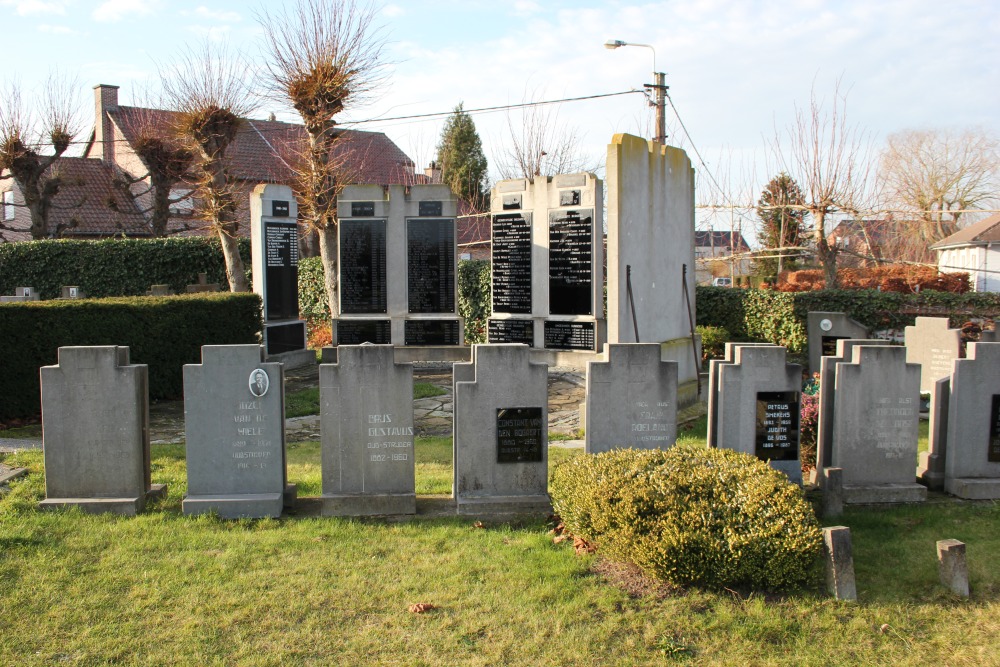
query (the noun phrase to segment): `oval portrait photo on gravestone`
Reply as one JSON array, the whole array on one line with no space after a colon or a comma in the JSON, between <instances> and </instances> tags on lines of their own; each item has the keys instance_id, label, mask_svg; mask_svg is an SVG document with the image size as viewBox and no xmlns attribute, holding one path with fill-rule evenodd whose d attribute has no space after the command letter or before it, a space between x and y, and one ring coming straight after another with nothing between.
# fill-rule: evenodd
<instances>
[{"instance_id":1,"label":"oval portrait photo on gravestone","mask_svg":"<svg viewBox=\"0 0 1000 667\"><path fill-rule=\"evenodd\" d=\"M249 388L252 395L258 398L263 397L267 392L269 388L269 379L267 373L262 369L258 368L251 372L249 379Z\"/></svg>"}]
</instances>

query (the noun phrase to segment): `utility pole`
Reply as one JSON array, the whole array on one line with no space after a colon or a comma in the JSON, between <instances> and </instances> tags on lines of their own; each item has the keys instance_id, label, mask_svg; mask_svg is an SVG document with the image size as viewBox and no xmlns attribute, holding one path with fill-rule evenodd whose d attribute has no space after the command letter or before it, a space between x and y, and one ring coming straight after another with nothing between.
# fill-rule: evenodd
<instances>
[{"instance_id":1,"label":"utility pole","mask_svg":"<svg viewBox=\"0 0 1000 667\"><path fill-rule=\"evenodd\" d=\"M665 73L661 72L654 72L654 84L644 84L645 88L653 90L656 110L656 134L652 140L665 144L667 139L666 130L666 115L665 111L666 93L669 87L665 85Z\"/></svg>"}]
</instances>

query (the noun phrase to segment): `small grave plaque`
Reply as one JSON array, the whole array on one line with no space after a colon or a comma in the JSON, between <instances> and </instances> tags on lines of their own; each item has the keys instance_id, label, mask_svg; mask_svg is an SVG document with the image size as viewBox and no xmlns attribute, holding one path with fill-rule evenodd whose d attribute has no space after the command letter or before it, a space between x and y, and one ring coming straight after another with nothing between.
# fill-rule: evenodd
<instances>
[{"instance_id":1,"label":"small grave plaque","mask_svg":"<svg viewBox=\"0 0 1000 667\"><path fill-rule=\"evenodd\" d=\"M530 320L496 319L489 319L488 324L488 339L490 343L522 343L530 346L534 345L534 322Z\"/></svg>"},{"instance_id":2,"label":"small grave plaque","mask_svg":"<svg viewBox=\"0 0 1000 667\"><path fill-rule=\"evenodd\" d=\"M577 322L545 321L544 326L544 347L548 349L595 350L595 324L591 322Z\"/></svg>"},{"instance_id":3,"label":"small grave plaque","mask_svg":"<svg viewBox=\"0 0 1000 667\"><path fill-rule=\"evenodd\" d=\"M387 271L386 248L386 220L343 220L340 225L341 251L341 304L343 313L382 314L387 313Z\"/></svg>"},{"instance_id":4,"label":"small grave plaque","mask_svg":"<svg viewBox=\"0 0 1000 667\"><path fill-rule=\"evenodd\" d=\"M296 321L291 323L275 325L267 325L266 330L266 350L268 355L274 355L304 349L306 341L306 323L302 321Z\"/></svg>"},{"instance_id":5,"label":"small grave plaque","mask_svg":"<svg viewBox=\"0 0 1000 667\"><path fill-rule=\"evenodd\" d=\"M337 320L337 339L338 345L359 345L364 343L381 344L391 344L391 324L389 320Z\"/></svg>"},{"instance_id":6,"label":"small grave plaque","mask_svg":"<svg viewBox=\"0 0 1000 667\"><path fill-rule=\"evenodd\" d=\"M418 205L418 215L421 217L441 217L443 209L442 202L440 201L420 201Z\"/></svg>"},{"instance_id":7,"label":"small grave plaque","mask_svg":"<svg viewBox=\"0 0 1000 667\"><path fill-rule=\"evenodd\" d=\"M1000 395L994 394L992 397L992 403L990 421L988 461L992 463L1000 463Z\"/></svg>"},{"instance_id":8,"label":"small grave plaque","mask_svg":"<svg viewBox=\"0 0 1000 667\"><path fill-rule=\"evenodd\" d=\"M352 217L374 217L375 213L375 207L374 202L351 202L351 213Z\"/></svg>"},{"instance_id":9,"label":"small grave plaque","mask_svg":"<svg viewBox=\"0 0 1000 667\"><path fill-rule=\"evenodd\" d=\"M289 201L273 200L272 203L272 210L271 217L288 217L290 213Z\"/></svg>"},{"instance_id":10,"label":"small grave plaque","mask_svg":"<svg viewBox=\"0 0 1000 667\"><path fill-rule=\"evenodd\" d=\"M459 345L460 329L458 320L407 320L404 324L404 345L413 346L452 345Z\"/></svg>"},{"instance_id":11,"label":"small grave plaque","mask_svg":"<svg viewBox=\"0 0 1000 667\"><path fill-rule=\"evenodd\" d=\"M530 314L532 309L532 235L530 214L506 214L493 217L492 232L492 312L520 314Z\"/></svg>"},{"instance_id":12,"label":"small grave plaque","mask_svg":"<svg viewBox=\"0 0 1000 667\"><path fill-rule=\"evenodd\" d=\"M409 313L453 313L455 309L455 256L454 219L409 220L407 224L407 253L408 309Z\"/></svg>"},{"instance_id":13,"label":"small grave plaque","mask_svg":"<svg viewBox=\"0 0 1000 667\"><path fill-rule=\"evenodd\" d=\"M593 227L593 212L589 210L551 211L549 217L549 289L550 315L593 315L592 288Z\"/></svg>"},{"instance_id":14,"label":"small grave plaque","mask_svg":"<svg viewBox=\"0 0 1000 667\"><path fill-rule=\"evenodd\" d=\"M581 191L577 189L569 190L560 191L560 206L579 206L581 203Z\"/></svg>"},{"instance_id":15,"label":"small grave plaque","mask_svg":"<svg viewBox=\"0 0 1000 667\"><path fill-rule=\"evenodd\" d=\"M498 408L496 412L497 456L497 463L541 462L543 459L542 408Z\"/></svg>"},{"instance_id":16,"label":"small grave plaque","mask_svg":"<svg viewBox=\"0 0 1000 667\"><path fill-rule=\"evenodd\" d=\"M757 392L756 441L755 453L758 458L765 461L797 461L799 457L798 451L799 433L799 400L797 392Z\"/></svg>"},{"instance_id":17,"label":"small grave plaque","mask_svg":"<svg viewBox=\"0 0 1000 667\"><path fill-rule=\"evenodd\" d=\"M822 336L821 342L822 350L822 356L836 356L837 341L850 339L849 337L843 336Z\"/></svg>"},{"instance_id":18,"label":"small grave plaque","mask_svg":"<svg viewBox=\"0 0 1000 667\"><path fill-rule=\"evenodd\" d=\"M507 195L503 196L502 204L503 210L517 210L521 208L522 204L522 194L517 194L515 195Z\"/></svg>"}]
</instances>

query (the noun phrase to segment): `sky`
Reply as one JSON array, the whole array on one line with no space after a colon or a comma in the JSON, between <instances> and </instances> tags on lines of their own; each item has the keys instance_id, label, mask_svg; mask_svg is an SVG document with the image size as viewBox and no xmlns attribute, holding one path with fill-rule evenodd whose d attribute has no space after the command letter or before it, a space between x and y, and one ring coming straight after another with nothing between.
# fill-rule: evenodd
<instances>
[{"instance_id":1,"label":"sky","mask_svg":"<svg viewBox=\"0 0 1000 667\"><path fill-rule=\"evenodd\" d=\"M399 0L379 5L376 18L385 39L386 76L378 97L365 107L347 109L340 120L360 129L384 131L422 167L433 159L444 118L386 120L452 110L460 101L469 110L539 100L587 97L641 89L655 70L665 72L676 114L667 110L668 142L687 150L697 171L698 202L715 200L710 182L721 182L727 191L757 192L778 169L767 148L814 95L828 104L837 85L847 96L847 118L878 148L891 133L909 129L980 127L1000 133L1000 1L988 0L674 0L662 2L509 0L503 3L474 0ZM88 134L93 123L92 87L98 83L119 85L121 103L130 104L140 91L157 89L158 68L174 60L184 47L206 40L223 41L247 54L252 63L262 64L262 27L257 18L259 3L230 0L0 0L7 68L0 80L16 80L30 99L53 70L78 80L83 123ZM653 111L640 93L544 106L555 126L576 134L583 158L600 168L614 132L652 135ZM495 163L509 141L509 126L520 127L521 111L473 114L488 159ZM264 102L256 117L273 112L285 121L295 116L275 102ZM608 50L602 46L610 39L652 45ZM280 11L281 3L269 2L268 12ZM702 224L729 225L701 216Z\"/></svg>"}]
</instances>

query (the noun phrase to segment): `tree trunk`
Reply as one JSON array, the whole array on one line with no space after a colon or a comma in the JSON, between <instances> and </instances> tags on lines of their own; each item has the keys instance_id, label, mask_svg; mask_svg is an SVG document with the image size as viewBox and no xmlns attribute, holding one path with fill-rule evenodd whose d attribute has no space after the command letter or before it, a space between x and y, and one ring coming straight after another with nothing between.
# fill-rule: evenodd
<instances>
[{"instance_id":1,"label":"tree trunk","mask_svg":"<svg viewBox=\"0 0 1000 667\"><path fill-rule=\"evenodd\" d=\"M231 292L250 292L243 261L239 253L238 238L235 233L228 233L220 227L219 234L222 250L224 256L227 278Z\"/></svg>"},{"instance_id":2,"label":"tree trunk","mask_svg":"<svg viewBox=\"0 0 1000 667\"><path fill-rule=\"evenodd\" d=\"M328 301L331 316L335 321L339 316L338 254L338 243L337 226L328 222L326 226L318 231L320 254L324 270L324 285ZM337 345L335 322L333 329L333 345Z\"/></svg>"},{"instance_id":3,"label":"tree trunk","mask_svg":"<svg viewBox=\"0 0 1000 667\"><path fill-rule=\"evenodd\" d=\"M814 211L814 220L815 224L814 235L817 257L823 269L826 289L834 289L838 288L837 267L837 248L829 244L826 237L825 210Z\"/></svg>"}]
</instances>

